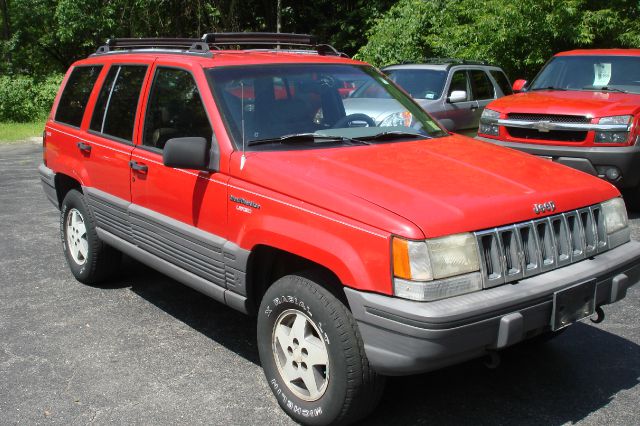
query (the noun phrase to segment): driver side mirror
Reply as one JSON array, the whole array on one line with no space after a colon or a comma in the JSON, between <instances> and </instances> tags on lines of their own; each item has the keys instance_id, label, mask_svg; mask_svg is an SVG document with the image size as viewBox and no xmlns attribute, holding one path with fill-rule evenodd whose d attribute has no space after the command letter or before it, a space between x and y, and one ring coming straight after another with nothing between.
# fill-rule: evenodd
<instances>
[{"instance_id":1,"label":"driver side mirror","mask_svg":"<svg viewBox=\"0 0 640 426\"><path fill-rule=\"evenodd\" d=\"M518 79L513 83L512 88L514 92L519 92L524 90L526 86L527 82L527 80L522 79Z\"/></svg>"},{"instance_id":2,"label":"driver side mirror","mask_svg":"<svg viewBox=\"0 0 640 426\"><path fill-rule=\"evenodd\" d=\"M190 169L207 171L211 171L209 158L210 150L210 145L206 139L202 137L182 137L169 139L166 143L163 150L163 164L166 166L181 169Z\"/></svg>"},{"instance_id":3,"label":"driver side mirror","mask_svg":"<svg viewBox=\"0 0 640 426\"><path fill-rule=\"evenodd\" d=\"M463 102L467 100L467 92L462 90L453 90L447 100L450 103L454 103Z\"/></svg>"}]
</instances>

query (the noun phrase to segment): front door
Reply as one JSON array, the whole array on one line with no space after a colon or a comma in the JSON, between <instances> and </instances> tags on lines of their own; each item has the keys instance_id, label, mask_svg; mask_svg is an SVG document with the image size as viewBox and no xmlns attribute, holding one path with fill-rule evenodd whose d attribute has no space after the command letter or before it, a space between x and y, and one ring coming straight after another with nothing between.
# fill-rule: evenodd
<instances>
[{"instance_id":1,"label":"front door","mask_svg":"<svg viewBox=\"0 0 640 426\"><path fill-rule=\"evenodd\" d=\"M218 172L178 169L164 166L162 155L165 144L169 139L187 137L204 137L212 143L216 143L208 116L201 97L201 90L206 90L206 86L200 88L190 70L173 67L156 66L147 99L140 141L134 150L131 157L132 179L131 189L132 203L129 212L132 229L137 245L149 252L222 288L225 286L225 273L223 252L226 241L227 176Z\"/></svg>"}]
</instances>

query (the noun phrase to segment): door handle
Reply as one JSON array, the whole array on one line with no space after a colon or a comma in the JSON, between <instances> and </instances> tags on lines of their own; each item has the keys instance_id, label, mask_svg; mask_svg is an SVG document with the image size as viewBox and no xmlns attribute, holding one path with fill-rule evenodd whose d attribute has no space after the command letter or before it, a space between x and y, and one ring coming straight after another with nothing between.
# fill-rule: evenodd
<instances>
[{"instance_id":1,"label":"door handle","mask_svg":"<svg viewBox=\"0 0 640 426\"><path fill-rule=\"evenodd\" d=\"M146 173L148 171L148 167L144 164L131 160L130 162L129 160L129 165L132 170L142 173Z\"/></svg>"},{"instance_id":2,"label":"door handle","mask_svg":"<svg viewBox=\"0 0 640 426\"><path fill-rule=\"evenodd\" d=\"M83 142L78 142L77 145L78 149L83 152L86 153L90 153L91 151L91 145L87 144Z\"/></svg>"}]
</instances>

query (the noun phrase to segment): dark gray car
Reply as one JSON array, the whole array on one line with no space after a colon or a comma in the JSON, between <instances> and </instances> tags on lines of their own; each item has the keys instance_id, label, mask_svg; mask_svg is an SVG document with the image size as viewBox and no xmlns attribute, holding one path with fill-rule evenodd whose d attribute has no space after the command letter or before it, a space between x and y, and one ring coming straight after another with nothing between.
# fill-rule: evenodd
<instances>
[{"instance_id":1,"label":"dark gray car","mask_svg":"<svg viewBox=\"0 0 640 426\"><path fill-rule=\"evenodd\" d=\"M480 115L487 104L495 99L512 93L511 86L503 70L499 67L476 62L448 59L432 61L433 63L392 65L381 69L395 82L411 95L421 106L449 130L464 133L477 131ZM367 110L369 116L379 124L401 114L397 109L398 105L390 99L386 99L384 93L378 93L364 84L343 101L348 114L351 109L360 111Z\"/></svg>"}]
</instances>

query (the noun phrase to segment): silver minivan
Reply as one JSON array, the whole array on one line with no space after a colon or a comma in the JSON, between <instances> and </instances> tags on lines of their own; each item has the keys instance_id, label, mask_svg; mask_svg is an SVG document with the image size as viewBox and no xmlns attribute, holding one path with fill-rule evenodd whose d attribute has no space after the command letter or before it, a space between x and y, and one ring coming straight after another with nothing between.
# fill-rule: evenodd
<instances>
[{"instance_id":1,"label":"silver minivan","mask_svg":"<svg viewBox=\"0 0 640 426\"><path fill-rule=\"evenodd\" d=\"M478 128L480 117L485 106L494 99L512 94L511 84L503 70L499 67L480 62L452 59L435 59L423 64L401 64L384 67L382 71L407 92L428 112L450 131L474 135ZM395 114L394 105L388 104L391 99L385 99L383 93L379 93L366 85L362 85L352 92L344 102L348 115L350 109L361 111L367 110L370 117L379 124Z\"/></svg>"}]
</instances>

